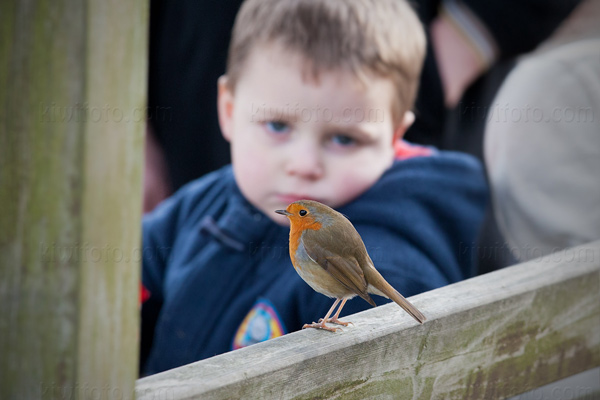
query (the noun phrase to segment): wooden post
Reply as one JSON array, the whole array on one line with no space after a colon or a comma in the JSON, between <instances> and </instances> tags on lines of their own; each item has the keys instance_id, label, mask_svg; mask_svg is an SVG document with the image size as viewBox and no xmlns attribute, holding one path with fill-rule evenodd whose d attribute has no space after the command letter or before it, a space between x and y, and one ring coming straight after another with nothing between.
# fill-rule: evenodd
<instances>
[{"instance_id":1,"label":"wooden post","mask_svg":"<svg viewBox=\"0 0 600 400\"><path fill-rule=\"evenodd\" d=\"M144 0L81 1L77 0L5 0L0 3L0 205L0 399L67 398L132 399L138 364L139 319L140 235L143 140L146 112L148 2Z\"/></svg>"},{"instance_id":2,"label":"wooden post","mask_svg":"<svg viewBox=\"0 0 600 400\"><path fill-rule=\"evenodd\" d=\"M421 326L395 304L388 304L348 317L355 324L335 333L313 330L304 330L138 380L136 390L139 399L269 399L361 399L370 398L417 399L495 399L516 395L600 365L600 241L598 241L414 296L410 299L429 319ZM590 395L592 388L580 388L574 393Z\"/></svg>"}]
</instances>

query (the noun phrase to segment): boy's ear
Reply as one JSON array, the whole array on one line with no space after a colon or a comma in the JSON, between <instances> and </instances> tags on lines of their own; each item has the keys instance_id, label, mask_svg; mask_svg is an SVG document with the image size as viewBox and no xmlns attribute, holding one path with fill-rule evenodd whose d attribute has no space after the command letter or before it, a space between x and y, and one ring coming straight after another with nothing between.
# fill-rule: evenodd
<instances>
[{"instance_id":1,"label":"boy's ear","mask_svg":"<svg viewBox=\"0 0 600 400\"><path fill-rule=\"evenodd\" d=\"M228 141L231 141L233 120L233 94L230 89L228 83L228 79L226 75L222 75L218 80L218 97L217 102L219 123L223 137Z\"/></svg>"},{"instance_id":2,"label":"boy's ear","mask_svg":"<svg viewBox=\"0 0 600 400\"><path fill-rule=\"evenodd\" d=\"M411 111L407 111L404 115L403 119L399 126L395 129L393 141L394 143L403 137L405 133L415 121L415 116L413 112Z\"/></svg>"}]
</instances>

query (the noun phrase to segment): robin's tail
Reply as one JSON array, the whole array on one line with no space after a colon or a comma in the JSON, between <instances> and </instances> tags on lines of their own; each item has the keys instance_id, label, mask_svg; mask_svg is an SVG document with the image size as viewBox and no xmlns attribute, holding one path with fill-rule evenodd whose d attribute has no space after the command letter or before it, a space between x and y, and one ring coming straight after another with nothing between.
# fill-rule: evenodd
<instances>
[{"instance_id":1,"label":"robin's tail","mask_svg":"<svg viewBox=\"0 0 600 400\"><path fill-rule=\"evenodd\" d=\"M402 295L396 290L373 268L370 272L368 279L369 285L371 290L368 291L378 295L382 295L394 301L416 320L421 324L426 321L426 317Z\"/></svg>"},{"instance_id":2,"label":"robin's tail","mask_svg":"<svg viewBox=\"0 0 600 400\"><path fill-rule=\"evenodd\" d=\"M391 289L386 295L401 307L408 313L416 320L421 324L426 321L426 317L414 306L403 296L390 285L389 288Z\"/></svg>"}]
</instances>

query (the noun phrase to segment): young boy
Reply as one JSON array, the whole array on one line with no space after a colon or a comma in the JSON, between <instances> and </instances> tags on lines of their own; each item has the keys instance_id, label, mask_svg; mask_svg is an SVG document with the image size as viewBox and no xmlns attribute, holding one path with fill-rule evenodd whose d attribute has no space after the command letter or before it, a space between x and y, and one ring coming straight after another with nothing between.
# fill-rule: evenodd
<instances>
[{"instance_id":1,"label":"young boy","mask_svg":"<svg viewBox=\"0 0 600 400\"><path fill-rule=\"evenodd\" d=\"M219 80L218 111L223 136L231 143L232 164L184 187L145 219L143 229L143 285L150 294L142 308L142 374L152 374L300 329L304 323L323 316L331 304L330 299L313 291L296 273L288 256L288 219L273 212L298 199L314 199L338 209L350 219L360 233L378 270L402 295L409 296L467 278L472 274L470 260L463 248L475 240L487 193L480 165L468 156L403 145L400 139L413 120L412 108L425 49L424 33L414 12L403 0L248 0L241 8L235 24L226 75ZM353 300L344 307L345 315L371 307L365 301Z\"/></svg>"}]
</instances>

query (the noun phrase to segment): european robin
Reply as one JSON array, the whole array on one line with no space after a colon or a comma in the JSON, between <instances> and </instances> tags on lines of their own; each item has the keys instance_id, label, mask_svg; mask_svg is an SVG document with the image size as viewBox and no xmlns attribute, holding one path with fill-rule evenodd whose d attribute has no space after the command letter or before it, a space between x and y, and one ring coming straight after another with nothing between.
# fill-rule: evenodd
<instances>
[{"instance_id":1,"label":"european robin","mask_svg":"<svg viewBox=\"0 0 600 400\"><path fill-rule=\"evenodd\" d=\"M346 326L350 323L340 321L338 317L347 300L358 295L372 305L376 305L369 293L385 297L394 301L421 324L427 318L387 282L376 269L359 234L351 223L345 216L329 207L316 201L308 200L302 200L291 203L285 210L274 211L289 218L290 222L289 251L293 266L302 279L316 291L336 300L324 318L319 320L319 323L305 324L303 328L316 328L334 331L339 328L326 327L326 322ZM333 317L329 317L341 300L341 304Z\"/></svg>"}]
</instances>

